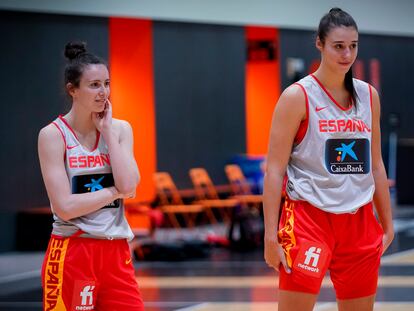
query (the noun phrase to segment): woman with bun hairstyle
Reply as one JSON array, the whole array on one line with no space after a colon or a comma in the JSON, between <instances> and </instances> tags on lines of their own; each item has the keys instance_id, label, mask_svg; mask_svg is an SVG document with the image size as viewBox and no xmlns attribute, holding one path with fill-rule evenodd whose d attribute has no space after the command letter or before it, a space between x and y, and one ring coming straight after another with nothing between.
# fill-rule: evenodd
<instances>
[{"instance_id":1,"label":"woman with bun hairstyle","mask_svg":"<svg viewBox=\"0 0 414 311\"><path fill-rule=\"evenodd\" d=\"M377 91L370 85L352 77L352 65L357 57L358 45L358 29L354 20L349 14L338 8L333 8L320 21L315 47L321 52L321 63L317 70L286 89L281 96L275 109L271 128L264 187L265 243L264 257L268 265L279 271L279 310L313 310L325 274L329 270L336 294L339 311L360 311L373 310L381 256L391 243L394 235L387 178L381 154L380 129L380 103ZM287 195L281 211L279 207L284 189ZM374 206L378 215L379 223L373 212ZM285 175L287 175L286 187L284 188Z\"/></svg>"},{"instance_id":2,"label":"woman with bun hairstyle","mask_svg":"<svg viewBox=\"0 0 414 311\"><path fill-rule=\"evenodd\" d=\"M140 178L139 172L133 154L133 138L131 126L125 121L112 118L112 108L109 100L110 84L108 69L104 61L87 51L85 43L72 42L65 46L65 55L68 60L65 70L65 87L72 101L71 110L65 116L60 116L39 132L38 149L42 174L52 209L54 220L52 234L45 257L42 270L43 306L44 310L116 310L131 311L143 310L143 304L136 280L128 243L134 236L124 216L123 198L133 197Z\"/></svg>"}]
</instances>

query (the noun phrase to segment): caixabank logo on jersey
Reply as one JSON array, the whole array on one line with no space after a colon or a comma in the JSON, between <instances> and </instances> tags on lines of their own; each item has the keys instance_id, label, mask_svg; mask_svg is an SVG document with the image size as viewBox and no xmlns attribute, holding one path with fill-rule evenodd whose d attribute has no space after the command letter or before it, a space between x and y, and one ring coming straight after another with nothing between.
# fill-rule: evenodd
<instances>
[{"instance_id":1,"label":"caixabank logo on jersey","mask_svg":"<svg viewBox=\"0 0 414 311\"><path fill-rule=\"evenodd\" d=\"M99 191L104 188L114 186L114 181L112 173L106 173L102 174L91 174L72 176L72 193L76 194ZM118 208L120 205L120 200L118 199L103 207L106 208Z\"/></svg>"},{"instance_id":2,"label":"caixabank logo on jersey","mask_svg":"<svg viewBox=\"0 0 414 311\"><path fill-rule=\"evenodd\" d=\"M333 174L367 174L370 170L370 144L368 139L327 139L325 147L325 161L327 170Z\"/></svg>"}]
</instances>

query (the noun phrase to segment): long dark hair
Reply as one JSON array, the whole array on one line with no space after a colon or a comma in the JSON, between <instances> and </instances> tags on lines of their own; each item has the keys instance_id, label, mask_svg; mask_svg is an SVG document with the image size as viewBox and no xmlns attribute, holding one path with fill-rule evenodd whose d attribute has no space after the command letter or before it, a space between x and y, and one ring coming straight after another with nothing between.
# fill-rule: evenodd
<instances>
[{"instance_id":1,"label":"long dark hair","mask_svg":"<svg viewBox=\"0 0 414 311\"><path fill-rule=\"evenodd\" d=\"M359 31L356 23L352 16L339 8L335 7L322 17L319 24L317 35L322 43L325 44L325 39L330 30L333 28L342 26L355 28L356 31ZM358 96L354 87L353 81L353 77L352 66L345 76L345 86L346 90L350 93L354 105L356 105L356 100Z\"/></svg>"},{"instance_id":2,"label":"long dark hair","mask_svg":"<svg viewBox=\"0 0 414 311\"><path fill-rule=\"evenodd\" d=\"M107 66L105 62L100 58L91 53L86 50L86 42L70 42L66 44L64 54L68 61L67 65L66 65L64 74L65 84L71 83L74 87L78 88L85 67L91 64L102 64Z\"/></svg>"}]
</instances>

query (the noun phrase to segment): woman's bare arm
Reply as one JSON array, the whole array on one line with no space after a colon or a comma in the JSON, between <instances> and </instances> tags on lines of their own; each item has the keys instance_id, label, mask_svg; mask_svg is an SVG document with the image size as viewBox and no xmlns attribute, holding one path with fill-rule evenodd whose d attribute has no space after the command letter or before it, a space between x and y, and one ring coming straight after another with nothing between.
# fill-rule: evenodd
<instances>
[{"instance_id":1,"label":"woman's bare arm","mask_svg":"<svg viewBox=\"0 0 414 311\"><path fill-rule=\"evenodd\" d=\"M64 143L61 135L57 128L51 124L42 129L39 134L38 143L38 151L41 169L43 178L46 188L54 213L58 215L62 220L67 220L85 215L97 210L117 199L123 197L114 186L90 193L76 194L71 193L70 185L65 168L64 159L66 147Z\"/></svg>"}]
</instances>

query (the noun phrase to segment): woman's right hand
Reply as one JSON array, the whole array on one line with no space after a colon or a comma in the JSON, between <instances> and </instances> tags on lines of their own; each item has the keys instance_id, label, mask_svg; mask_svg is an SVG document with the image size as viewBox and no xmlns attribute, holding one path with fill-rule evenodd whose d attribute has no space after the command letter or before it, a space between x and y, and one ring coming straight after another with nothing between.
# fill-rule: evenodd
<instances>
[{"instance_id":1,"label":"woman's right hand","mask_svg":"<svg viewBox=\"0 0 414 311\"><path fill-rule=\"evenodd\" d=\"M134 191L130 193L122 193L114 186L110 186L112 187L107 188L111 191L115 198L113 199L124 199L135 198L136 192L135 188Z\"/></svg>"},{"instance_id":2,"label":"woman's right hand","mask_svg":"<svg viewBox=\"0 0 414 311\"><path fill-rule=\"evenodd\" d=\"M285 254L282 247L278 242L276 237L269 238L265 236L264 243L264 257L266 262L268 266L273 268L278 271L279 271L280 264L282 264L286 272L288 273L292 272L288 266L286 259Z\"/></svg>"}]
</instances>

